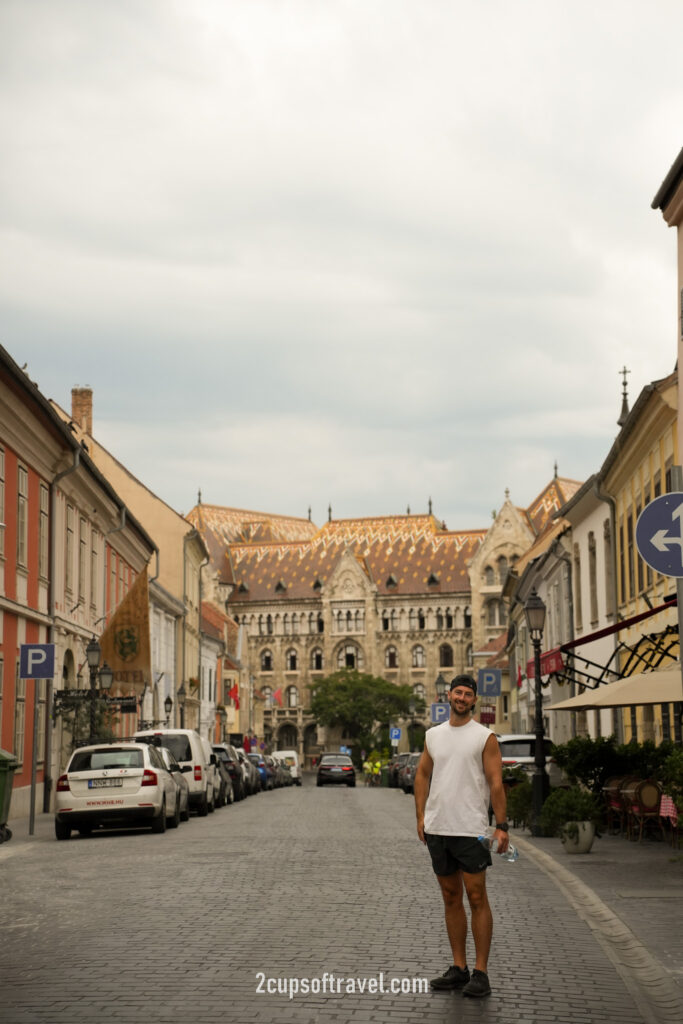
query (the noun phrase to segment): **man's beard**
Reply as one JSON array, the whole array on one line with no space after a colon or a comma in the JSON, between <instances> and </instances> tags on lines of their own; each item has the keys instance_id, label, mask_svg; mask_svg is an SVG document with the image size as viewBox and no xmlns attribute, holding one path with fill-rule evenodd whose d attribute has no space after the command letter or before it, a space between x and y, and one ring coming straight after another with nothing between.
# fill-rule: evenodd
<instances>
[{"instance_id":1,"label":"man's beard","mask_svg":"<svg viewBox=\"0 0 683 1024\"><path fill-rule=\"evenodd\" d=\"M459 710L454 701L451 705L451 709L453 713L457 718L466 719L470 717L472 713L474 705L469 706Z\"/></svg>"}]
</instances>

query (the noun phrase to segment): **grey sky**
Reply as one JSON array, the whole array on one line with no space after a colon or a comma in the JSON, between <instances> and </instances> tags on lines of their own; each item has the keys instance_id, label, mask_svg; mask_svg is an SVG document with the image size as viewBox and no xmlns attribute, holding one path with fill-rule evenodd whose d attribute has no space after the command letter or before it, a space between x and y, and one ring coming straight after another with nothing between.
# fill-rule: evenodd
<instances>
[{"instance_id":1,"label":"grey sky","mask_svg":"<svg viewBox=\"0 0 683 1024\"><path fill-rule=\"evenodd\" d=\"M426 512L427 499L454 530L485 526L509 486L513 500L527 505L552 475L555 459L561 475L583 480L600 465L614 437L620 405L619 368L628 365L630 395L674 369L677 314L674 236L649 204L681 146L680 3L405 0L4 0L0 7L0 341L46 393L68 409L72 385L93 386L97 438L180 512L190 509L200 486L206 502L294 514L349 516Z\"/></svg>"}]
</instances>

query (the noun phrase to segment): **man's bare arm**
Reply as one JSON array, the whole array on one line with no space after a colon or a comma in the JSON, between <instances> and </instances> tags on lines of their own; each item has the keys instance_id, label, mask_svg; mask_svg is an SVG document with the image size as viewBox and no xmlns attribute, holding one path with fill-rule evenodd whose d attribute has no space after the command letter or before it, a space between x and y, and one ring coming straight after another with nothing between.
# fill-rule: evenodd
<instances>
[{"instance_id":1,"label":"man's bare arm","mask_svg":"<svg viewBox=\"0 0 683 1024\"><path fill-rule=\"evenodd\" d=\"M417 768L414 780L414 792L417 820L417 831L421 842L425 843L424 832L424 814L433 767L433 761L425 746Z\"/></svg>"},{"instance_id":2,"label":"man's bare arm","mask_svg":"<svg viewBox=\"0 0 683 1024\"><path fill-rule=\"evenodd\" d=\"M489 788L491 805L496 822L504 822L506 818L506 794L502 779L502 760L499 745L495 736L491 735L487 741L482 756L484 771ZM508 833L497 828L492 837L497 840L497 853L503 853L508 847Z\"/></svg>"}]
</instances>

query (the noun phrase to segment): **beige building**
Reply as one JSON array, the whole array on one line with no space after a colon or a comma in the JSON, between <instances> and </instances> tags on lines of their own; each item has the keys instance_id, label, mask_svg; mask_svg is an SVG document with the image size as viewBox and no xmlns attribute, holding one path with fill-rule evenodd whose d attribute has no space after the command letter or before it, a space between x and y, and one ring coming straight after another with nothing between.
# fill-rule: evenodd
<instances>
[{"instance_id":1,"label":"beige building","mask_svg":"<svg viewBox=\"0 0 683 1024\"><path fill-rule=\"evenodd\" d=\"M207 572L208 553L200 536L190 523L150 490L93 437L93 394L89 388L75 388L72 392L72 410L70 416L53 402L54 407L63 419L71 423L76 436L86 447L88 454L103 476L113 487L137 519L154 537L158 551L156 564L150 567L150 607L153 681L144 699L142 718L148 721L164 721L163 707L167 696L173 700L172 720L178 725L183 721L186 727L200 728L201 680L200 609L207 588L213 588ZM178 692L184 683L185 707L180 707Z\"/></svg>"}]
</instances>

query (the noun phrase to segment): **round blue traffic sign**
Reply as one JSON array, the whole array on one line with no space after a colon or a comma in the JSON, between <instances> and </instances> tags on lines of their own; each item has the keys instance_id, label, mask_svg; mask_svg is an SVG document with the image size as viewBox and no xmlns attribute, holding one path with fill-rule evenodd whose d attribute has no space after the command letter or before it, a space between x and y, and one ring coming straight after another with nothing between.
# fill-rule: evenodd
<instances>
[{"instance_id":1,"label":"round blue traffic sign","mask_svg":"<svg viewBox=\"0 0 683 1024\"><path fill-rule=\"evenodd\" d=\"M637 549L644 561L656 571L666 576L683 577L683 492L672 492L654 499L643 510L637 520L635 535Z\"/></svg>"}]
</instances>

